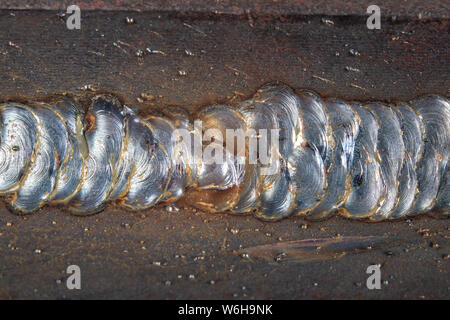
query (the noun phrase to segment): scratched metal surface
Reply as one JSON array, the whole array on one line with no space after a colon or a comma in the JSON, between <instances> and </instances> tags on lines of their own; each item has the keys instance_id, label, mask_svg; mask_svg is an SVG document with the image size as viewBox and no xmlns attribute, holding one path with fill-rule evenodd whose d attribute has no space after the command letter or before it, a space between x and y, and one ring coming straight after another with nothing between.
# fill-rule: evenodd
<instances>
[{"instance_id":1,"label":"scratched metal surface","mask_svg":"<svg viewBox=\"0 0 450 320\"><path fill-rule=\"evenodd\" d=\"M448 220L422 218L394 223L387 222L371 224L337 218L321 223L306 223L299 217L275 223L263 223L253 218L206 214L180 205L180 212L167 212L164 207L132 214L111 208L95 216L83 218L73 217L59 209L46 208L26 218L11 215L3 206L0 210L0 298L141 298L145 299L210 298L244 299L363 298L389 299L394 298L424 299L449 298L449 276L450 230ZM280 17L272 13L268 15L205 14L197 11L184 15L176 10L163 12L82 11L82 30L68 31L56 11L0 10L0 96L43 96L56 92L80 92L83 86L117 92L130 104L145 111L176 104L192 109L200 105L250 96L258 86L270 80L281 80L295 87L312 88L322 95L361 100L407 100L426 93L449 95L449 21L444 17L448 12L437 5L434 18L421 20L412 15L397 19L386 17L379 32L365 29L365 17L340 14L329 18L334 24L325 23L322 16L304 14ZM346 236L371 235L402 236L401 246L346 256L340 259L303 264L269 263L265 261L243 259L233 254L234 250L255 245L308 238L334 237L339 234ZM65 286L65 268L71 264L80 265L82 272L82 291L68 291ZM369 264L382 264L382 290L370 291L365 287L366 269ZM139 57L136 53L147 48L160 52ZM149 101L138 101L142 93L153 96ZM126 16L134 17L136 24L125 24ZM351 49L356 50L361 55L350 54ZM346 71L350 67L360 71Z\"/></svg>"},{"instance_id":2,"label":"scratched metal surface","mask_svg":"<svg viewBox=\"0 0 450 320\"><path fill-rule=\"evenodd\" d=\"M220 14L244 14L251 13L277 15L287 14L292 15L366 15L366 8L375 2L368 0L360 0L356 1L336 0L329 1L325 0L310 1L304 0L225 0L215 1L193 0L154 0L150 1L140 0L108 0L96 1L83 0L75 2L84 10L115 10L138 11L148 11L153 10L183 12L196 12ZM395 16L448 18L450 13L450 2L440 0L430 0L426 1L418 0L395 1L389 0L378 4L383 11L384 15ZM62 10L74 3L70 0L3 0L0 4L0 8L9 9L29 9Z\"/></svg>"}]
</instances>

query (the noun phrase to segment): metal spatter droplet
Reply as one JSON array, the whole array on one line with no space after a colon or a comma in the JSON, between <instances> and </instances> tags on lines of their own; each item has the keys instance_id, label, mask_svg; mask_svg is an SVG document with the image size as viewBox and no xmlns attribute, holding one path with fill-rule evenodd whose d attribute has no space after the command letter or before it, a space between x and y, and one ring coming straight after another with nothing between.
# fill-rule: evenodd
<instances>
[{"instance_id":1,"label":"metal spatter droplet","mask_svg":"<svg viewBox=\"0 0 450 320\"><path fill-rule=\"evenodd\" d=\"M434 95L421 98L408 103L386 104L379 102L365 104L349 103L336 99L323 100L317 93L305 90L296 91L281 83L263 85L253 97L234 106L218 104L203 108L191 114L180 108L168 107L156 114L141 115L123 104L112 94L88 94L82 97L58 96L46 102L17 103L9 102L0 104L0 192L14 212L29 213L45 205L65 205L73 214L84 215L101 211L110 201L129 210L147 209L160 203L169 204L182 198L189 204L211 212L228 212L238 214L252 214L260 219L274 221L296 213L310 220L322 220L338 214L351 218L373 221L403 218L429 211L448 218L450 210L450 195L448 159L450 154L450 104L447 98Z\"/></svg>"}]
</instances>

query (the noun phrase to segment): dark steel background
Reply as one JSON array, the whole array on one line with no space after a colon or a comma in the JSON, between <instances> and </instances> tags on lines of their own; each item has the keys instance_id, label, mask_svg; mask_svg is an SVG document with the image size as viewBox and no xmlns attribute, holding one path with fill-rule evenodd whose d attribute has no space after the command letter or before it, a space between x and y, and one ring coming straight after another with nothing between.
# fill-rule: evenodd
<instances>
[{"instance_id":1,"label":"dark steel background","mask_svg":"<svg viewBox=\"0 0 450 320\"><path fill-rule=\"evenodd\" d=\"M44 96L57 92L82 92L81 87L87 86L119 93L127 103L146 112L175 104L192 109L208 103L229 102L246 98L266 81L281 80L294 87L315 89L320 95L362 100L407 100L429 92L449 96L449 1L383 1L381 30L368 30L365 26L367 1L316 1L238 1L209 5L199 1L152 2L132 1L79 2L81 8L81 30L68 30L58 13L64 12L66 2L48 1L1 1L0 7L0 97ZM253 218L206 214L180 205L180 212L169 212L162 208L133 213L110 208L95 216L83 218L74 217L57 208L46 208L26 218L12 215L4 208L0 208L0 298L205 298L293 299L310 298L403 298L422 299L449 298L449 222L425 217L396 223L387 222L372 224L336 218L320 223L307 223L307 229L301 227L305 222L298 217L275 223L263 223ZM269 263L257 260L251 261L235 256L232 251L253 245L308 238L333 237L339 234L347 236L368 235L400 236L403 240L400 246L384 250L374 250L333 260L303 264ZM366 269L369 264L382 264L383 290L370 291L365 287ZM65 270L70 263L80 265L82 273L82 291L68 291L65 285ZM163 52L137 57L136 52L147 48ZM149 101L137 101L142 93L153 96ZM126 17L133 17L135 24L125 24Z\"/></svg>"}]
</instances>

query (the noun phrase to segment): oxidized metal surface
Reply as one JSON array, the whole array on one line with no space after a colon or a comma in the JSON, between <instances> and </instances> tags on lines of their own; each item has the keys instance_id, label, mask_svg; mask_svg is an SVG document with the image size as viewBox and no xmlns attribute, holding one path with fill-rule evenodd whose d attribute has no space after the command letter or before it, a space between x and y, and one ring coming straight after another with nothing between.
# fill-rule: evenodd
<instances>
[{"instance_id":1,"label":"oxidized metal surface","mask_svg":"<svg viewBox=\"0 0 450 320\"><path fill-rule=\"evenodd\" d=\"M181 1L177 13L128 11L86 11L82 6L82 30L69 31L57 11L23 10L0 10L0 54L1 96L39 97L58 92L76 92L80 86L104 89L121 94L127 104L138 108L144 116L156 109L163 110L169 105L188 107L236 101L251 96L262 83L278 79L295 87L313 89L323 98L337 96L349 101L406 101L431 93L448 96L449 71L449 24L444 3L428 2L415 7L413 3L382 2L382 30L367 30L365 9L355 2L352 11L331 1L309 3L319 10L313 12L269 1L273 7L288 12L290 16L278 16L277 12L254 7L250 13L237 16L220 12L243 11L242 1L230 7L220 1L217 14L193 14L186 1ZM322 223L306 223L301 216L269 223L248 216L209 214L181 203L171 211L161 207L129 213L110 205L99 215L76 217L66 214L61 206L46 206L37 214L16 217L0 206L0 298L44 298L235 299L368 299L426 299L449 298L449 228L447 219L431 219L428 215L396 223L385 221L369 224L337 217ZM370 235L404 239L399 246L388 250L374 249L336 259L300 264L277 262L273 259L282 251L291 252L283 243L303 239L331 238L339 244L340 237L364 237ZM368 290L365 285L367 265L382 264L382 290ZM68 290L66 267L72 264L80 265L82 272L82 290ZM266 252L267 260L262 261L248 249L250 259L243 259L232 252L267 244L275 249ZM161 52L137 57L136 52L147 48ZM126 17L134 17L135 24L126 24ZM322 13L334 24L323 23ZM94 2L97 9L106 8L101 2ZM32 3L42 9L42 0ZM390 10L395 5L401 10Z\"/></svg>"},{"instance_id":2,"label":"oxidized metal surface","mask_svg":"<svg viewBox=\"0 0 450 320\"><path fill-rule=\"evenodd\" d=\"M203 108L196 113L194 122L187 112L167 111L166 115L139 115L113 95L99 94L88 98L86 109L77 98L61 97L48 102L21 103L7 102L0 105L2 123L0 172L1 190L12 210L22 213L32 212L47 204L62 204L77 216L100 212L109 202L133 210L149 209L159 203L170 203L182 198L188 192L188 203L206 211L252 214L264 220L278 220L294 214L303 215L312 220L322 220L337 213L350 218L367 218L374 221L412 216L432 210L446 217L449 213L450 103L445 97L434 95L399 104L345 102L337 99L322 100L316 93L305 90L295 91L283 84L268 84L259 89L253 97L236 105L215 105Z\"/></svg>"}]
</instances>

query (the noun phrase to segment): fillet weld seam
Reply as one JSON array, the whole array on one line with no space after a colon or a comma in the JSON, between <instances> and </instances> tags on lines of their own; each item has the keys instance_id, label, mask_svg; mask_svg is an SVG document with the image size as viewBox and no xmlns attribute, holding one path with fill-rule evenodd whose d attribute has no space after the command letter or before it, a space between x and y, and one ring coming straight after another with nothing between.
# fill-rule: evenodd
<instances>
[{"instance_id":1,"label":"fillet weld seam","mask_svg":"<svg viewBox=\"0 0 450 320\"><path fill-rule=\"evenodd\" d=\"M113 202L129 210L147 209L161 203L170 203L183 198L190 204L206 211L253 215L264 220L278 220L294 214L313 220L324 220L338 213L346 217L376 221L408 217L429 212L448 218L450 196L448 159L450 151L450 103L446 97L430 95L405 103L387 104L379 102L364 104L333 99L324 100L312 91L292 89L281 83L265 84L252 98L235 105L214 105L203 108L195 114L195 120L202 120L203 130L213 129L222 134L211 140L210 145L223 146L226 129L243 130L279 129L278 149L275 160L275 172L263 174L262 151L258 149L255 162L250 161L249 137L245 138L244 149L222 148L224 163L207 163L193 152L196 130L192 115L179 108L163 114L140 115L122 103L113 94L98 94L90 96L87 111L75 98L61 96L46 102L5 102L0 105L0 193L12 211L21 214L30 213L46 205L61 205L77 216L97 213ZM193 140L176 141L172 136L181 129L189 132Z\"/></svg>"}]
</instances>

